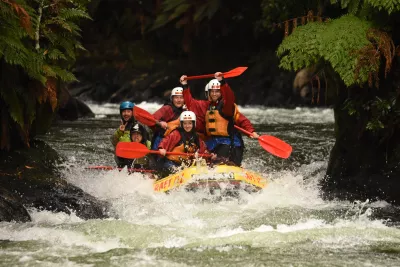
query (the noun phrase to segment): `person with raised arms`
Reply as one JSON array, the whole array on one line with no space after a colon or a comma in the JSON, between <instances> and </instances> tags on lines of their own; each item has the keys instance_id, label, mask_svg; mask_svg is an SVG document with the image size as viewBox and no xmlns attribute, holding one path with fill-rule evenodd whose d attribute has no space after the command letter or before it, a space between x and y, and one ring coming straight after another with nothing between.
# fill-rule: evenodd
<instances>
[{"instance_id":1,"label":"person with raised arms","mask_svg":"<svg viewBox=\"0 0 400 267\"><path fill-rule=\"evenodd\" d=\"M208 100L197 100L192 97L189 87L187 84L186 75L181 76L180 81L184 89L183 93L184 99L188 109L192 111L197 115L198 125L196 129L201 133L204 132L206 135L206 143L209 150L217 154L218 157L228 160L239 166L240 166L243 158L244 144L240 133L235 130L234 125L235 124L252 133L251 138L258 138L259 136L255 131L250 121L244 115L240 113L235 103L235 97L233 92L224 79L221 72L217 72L214 79L209 82L204 89Z\"/></svg>"},{"instance_id":2,"label":"person with raised arms","mask_svg":"<svg viewBox=\"0 0 400 267\"><path fill-rule=\"evenodd\" d=\"M167 151L168 152L195 153L195 152L208 154L209 153L203 140L201 140L195 130L196 124L196 115L191 111L185 111L181 113L179 120L180 122L180 126L172 131L169 135L162 139L158 147L159 151L162 156L165 156ZM173 173L174 167L180 166L184 162L190 164L190 158L187 156L167 155L163 167L169 171ZM215 155L211 158L215 159Z\"/></svg>"}]
</instances>

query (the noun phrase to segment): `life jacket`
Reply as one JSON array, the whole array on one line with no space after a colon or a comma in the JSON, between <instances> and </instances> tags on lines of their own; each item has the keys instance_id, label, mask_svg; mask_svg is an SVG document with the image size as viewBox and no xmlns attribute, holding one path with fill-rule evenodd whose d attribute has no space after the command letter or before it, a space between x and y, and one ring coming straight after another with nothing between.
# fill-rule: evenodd
<instances>
[{"instance_id":1,"label":"life jacket","mask_svg":"<svg viewBox=\"0 0 400 267\"><path fill-rule=\"evenodd\" d=\"M183 108L178 108L174 105L171 103L167 103L163 105L166 105L171 106L172 109L174 114L173 119L167 122L168 127L165 131L163 128L163 135L164 137L170 134L173 130L177 129L180 125L180 119L179 119L182 112L184 111Z\"/></svg>"},{"instance_id":2,"label":"life jacket","mask_svg":"<svg viewBox=\"0 0 400 267\"><path fill-rule=\"evenodd\" d=\"M234 123L239 117L239 113L237 105L235 103L234 108L235 108L234 115L231 117L226 116L222 113L223 101L219 101L216 106L210 104L205 117L206 131L207 135L212 136L222 136L226 137L229 136L233 136L234 132Z\"/></svg>"},{"instance_id":3,"label":"life jacket","mask_svg":"<svg viewBox=\"0 0 400 267\"><path fill-rule=\"evenodd\" d=\"M173 152L188 153L195 153L200 147L200 143L199 136L194 132L190 133L190 136L187 135L189 134L183 130L185 129L180 128L176 129L179 131L181 138L177 145L172 151ZM167 155L166 157L170 160L174 161L175 162L180 163L184 160L186 160L190 157L187 156L179 155Z\"/></svg>"}]
</instances>

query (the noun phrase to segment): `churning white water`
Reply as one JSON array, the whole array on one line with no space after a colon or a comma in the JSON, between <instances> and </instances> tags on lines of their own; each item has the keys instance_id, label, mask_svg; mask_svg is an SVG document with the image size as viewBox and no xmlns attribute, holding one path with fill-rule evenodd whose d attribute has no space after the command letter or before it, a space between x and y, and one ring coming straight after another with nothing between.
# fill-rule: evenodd
<instances>
[{"instance_id":1,"label":"churning white water","mask_svg":"<svg viewBox=\"0 0 400 267\"><path fill-rule=\"evenodd\" d=\"M74 215L31 210L32 223L0 223L0 266L226 266L398 266L400 255L400 231L396 223L377 213L382 210L389 212L395 208L384 202L366 202L326 201L321 198L318 183L325 173L329 151L333 144L333 111L329 109L267 109L263 107L241 107L242 112L255 124L258 133L275 135L291 144L295 150L289 160L279 159L267 153L253 140L245 139L246 149L244 167L260 173L269 180L269 186L259 193L251 194L240 192L240 199L226 198L216 202L207 192L188 192L181 190L169 194L153 193L152 181L140 174L128 174L126 170L98 171L85 169L90 165L113 165L113 152L109 137L119 124L118 104L99 105L91 104L91 108L96 114L96 118L57 124L43 139L63 155L67 160L60 168L65 179L100 199L108 201L112 206L113 218L102 220L83 220ZM142 108L153 111L161 105L141 103Z\"/></svg>"}]
</instances>

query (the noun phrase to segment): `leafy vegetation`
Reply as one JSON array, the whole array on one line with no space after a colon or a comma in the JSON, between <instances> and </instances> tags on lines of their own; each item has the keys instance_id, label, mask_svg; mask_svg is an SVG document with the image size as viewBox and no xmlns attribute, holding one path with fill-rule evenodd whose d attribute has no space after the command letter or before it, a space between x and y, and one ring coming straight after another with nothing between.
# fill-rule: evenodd
<instances>
[{"instance_id":1,"label":"leafy vegetation","mask_svg":"<svg viewBox=\"0 0 400 267\"><path fill-rule=\"evenodd\" d=\"M21 144L28 146L32 133L42 130L34 125L43 125L41 120L48 120L57 109L58 101L57 96L60 82L67 82L76 80L75 76L68 70L75 59L76 50L83 48L79 41L80 35L80 29L77 23L82 19L90 19L85 10L86 0L76 1L60 0L56 1L48 0L0 0L0 57L1 79L0 93L1 115L1 132L0 149L9 149L13 145L17 146ZM13 136L18 134L21 140ZM49 109L44 111L47 104Z\"/></svg>"},{"instance_id":2,"label":"leafy vegetation","mask_svg":"<svg viewBox=\"0 0 400 267\"><path fill-rule=\"evenodd\" d=\"M379 88L384 79L396 72L392 65L396 62L396 46L391 35L391 24L392 18L390 14L400 11L400 1L394 0L390 1L368 0L331 0L332 4L339 5L349 13L337 18L333 18L324 22L311 22L306 25L298 27L294 30L291 35L285 38L277 50L277 54L281 59L280 66L285 69L297 71L307 67L313 67L320 73L327 69L333 69L333 75L338 75L341 81L349 89L360 87ZM391 121L398 121L399 109L396 101L400 93L395 86L385 83L385 88L370 95L371 90L365 90L364 96L350 97L345 101L343 108L347 110L350 115L358 116L362 113L370 118L365 123L365 130L378 131L382 129L399 127ZM386 17L386 24L382 22L382 17ZM382 16L381 11L387 12ZM372 95L376 95L375 99Z\"/></svg>"}]
</instances>

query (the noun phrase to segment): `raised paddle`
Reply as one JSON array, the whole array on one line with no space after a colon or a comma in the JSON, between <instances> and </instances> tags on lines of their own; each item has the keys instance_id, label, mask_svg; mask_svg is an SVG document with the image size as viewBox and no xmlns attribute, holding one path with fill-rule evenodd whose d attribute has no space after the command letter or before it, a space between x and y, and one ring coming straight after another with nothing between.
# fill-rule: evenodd
<instances>
[{"instance_id":1,"label":"raised paddle","mask_svg":"<svg viewBox=\"0 0 400 267\"><path fill-rule=\"evenodd\" d=\"M119 142L116 147L116 155L119 157L131 159L140 158L145 156L150 153L155 154L159 154L161 153L157 150L150 150L144 145L140 143L134 142ZM195 154L196 153L191 153L171 152L166 152L167 155L175 155L190 156L194 156ZM213 155L209 154L198 154L198 156L203 157L210 157Z\"/></svg>"},{"instance_id":2,"label":"raised paddle","mask_svg":"<svg viewBox=\"0 0 400 267\"><path fill-rule=\"evenodd\" d=\"M265 150L274 155L278 157L285 158L285 159L289 157L292 151L292 147L290 145L283 141L275 137L268 135L263 135L256 139L258 139L259 143ZM236 125L234 125L235 128L250 136L253 134L240 127Z\"/></svg>"},{"instance_id":3,"label":"raised paddle","mask_svg":"<svg viewBox=\"0 0 400 267\"><path fill-rule=\"evenodd\" d=\"M152 126L159 125L159 122L147 111L135 105L133 109L133 114L136 120L137 120L143 124L148 126Z\"/></svg>"},{"instance_id":4,"label":"raised paddle","mask_svg":"<svg viewBox=\"0 0 400 267\"><path fill-rule=\"evenodd\" d=\"M224 78L230 78L238 76L242 74L248 67L238 67L236 68L231 70L227 72L223 73ZM205 74L207 75L190 76L186 77L186 80L202 79L207 78L213 78L215 74Z\"/></svg>"}]
</instances>

